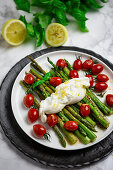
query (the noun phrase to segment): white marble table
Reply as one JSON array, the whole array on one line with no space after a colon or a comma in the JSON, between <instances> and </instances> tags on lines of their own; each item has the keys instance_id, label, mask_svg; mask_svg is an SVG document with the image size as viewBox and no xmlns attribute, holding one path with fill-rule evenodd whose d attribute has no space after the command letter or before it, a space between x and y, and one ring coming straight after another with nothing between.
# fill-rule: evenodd
<instances>
[{"instance_id":1,"label":"white marble table","mask_svg":"<svg viewBox=\"0 0 113 170\"><path fill-rule=\"evenodd\" d=\"M76 24L72 21L67 27L67 28L69 32L69 36L68 40L65 45L76 46L84 48L90 49L100 54L104 57L106 58L113 63L113 1L109 0L109 2L98 12L91 12L86 15L90 19L87 21L87 25L90 31L87 33L81 33L77 28ZM25 156L13 146L10 142L6 137L1 127L0 128L0 170L23 170L21 169L32 170L50 169L52 170L56 168L46 167L45 166L35 162ZM14 64L28 54L41 49L46 48L45 44L38 48L35 47L34 42L30 40L26 40L21 46L17 47L12 47L7 44L3 39L0 32L0 85L2 81L6 74ZM6 20L14 18L18 18L20 14L25 14L21 11L17 11L14 4L13 0L0 0L0 31L1 29L3 24ZM82 168L82 169L87 170L112 170L113 168L113 159L112 152L107 158L95 164L88 166ZM28 19L30 20L30 15L28 15ZM75 168L73 169L77 169L79 168Z\"/></svg>"}]
</instances>

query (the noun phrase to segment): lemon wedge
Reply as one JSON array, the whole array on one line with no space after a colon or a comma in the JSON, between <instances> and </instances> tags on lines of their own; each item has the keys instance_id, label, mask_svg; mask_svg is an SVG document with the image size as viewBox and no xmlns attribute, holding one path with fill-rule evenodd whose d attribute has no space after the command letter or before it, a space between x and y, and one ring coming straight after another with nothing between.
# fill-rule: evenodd
<instances>
[{"instance_id":1,"label":"lemon wedge","mask_svg":"<svg viewBox=\"0 0 113 170\"><path fill-rule=\"evenodd\" d=\"M67 40L68 36L68 32L66 28L62 25L58 23L51 23L53 24L49 24L46 30L45 35L46 42L51 46L53 47L57 47L63 45Z\"/></svg>"},{"instance_id":2,"label":"lemon wedge","mask_svg":"<svg viewBox=\"0 0 113 170\"><path fill-rule=\"evenodd\" d=\"M17 19L13 19L9 20L3 25L2 30L2 35L5 40L11 45L16 46L22 44L23 40L24 41L26 37L26 28L25 24L21 21Z\"/></svg>"}]
</instances>

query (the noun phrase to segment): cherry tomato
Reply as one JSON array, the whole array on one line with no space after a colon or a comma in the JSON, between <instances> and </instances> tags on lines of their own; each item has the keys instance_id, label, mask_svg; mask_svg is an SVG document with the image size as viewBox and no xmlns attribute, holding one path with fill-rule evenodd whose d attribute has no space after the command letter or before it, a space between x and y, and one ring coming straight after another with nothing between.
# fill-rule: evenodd
<instances>
[{"instance_id":1,"label":"cherry tomato","mask_svg":"<svg viewBox=\"0 0 113 170\"><path fill-rule=\"evenodd\" d=\"M69 131L74 131L78 129L78 125L77 122L73 121L68 121L64 124L64 128Z\"/></svg>"},{"instance_id":2,"label":"cherry tomato","mask_svg":"<svg viewBox=\"0 0 113 170\"><path fill-rule=\"evenodd\" d=\"M56 125L58 121L58 118L56 114L49 114L47 118L47 122L50 127L52 127Z\"/></svg>"},{"instance_id":3,"label":"cherry tomato","mask_svg":"<svg viewBox=\"0 0 113 170\"><path fill-rule=\"evenodd\" d=\"M83 70L87 70L91 69L94 64L93 60L89 59L87 60L82 64L82 68Z\"/></svg>"},{"instance_id":4,"label":"cherry tomato","mask_svg":"<svg viewBox=\"0 0 113 170\"><path fill-rule=\"evenodd\" d=\"M30 85L31 84L34 82L34 78L31 74L27 74L24 78L24 81L28 84Z\"/></svg>"},{"instance_id":5,"label":"cherry tomato","mask_svg":"<svg viewBox=\"0 0 113 170\"><path fill-rule=\"evenodd\" d=\"M98 74L97 76L97 80L100 82L107 82L109 79L107 75L103 74Z\"/></svg>"},{"instance_id":6,"label":"cherry tomato","mask_svg":"<svg viewBox=\"0 0 113 170\"><path fill-rule=\"evenodd\" d=\"M39 113L37 109L31 108L28 112L28 119L31 123L35 122L38 118L39 117Z\"/></svg>"},{"instance_id":7,"label":"cherry tomato","mask_svg":"<svg viewBox=\"0 0 113 170\"><path fill-rule=\"evenodd\" d=\"M87 104L82 104L80 107L80 114L84 117L88 116L90 113L90 106Z\"/></svg>"},{"instance_id":8,"label":"cherry tomato","mask_svg":"<svg viewBox=\"0 0 113 170\"><path fill-rule=\"evenodd\" d=\"M62 79L59 77L52 77L49 82L51 85L55 87L56 86L57 86L62 83Z\"/></svg>"},{"instance_id":9,"label":"cherry tomato","mask_svg":"<svg viewBox=\"0 0 113 170\"><path fill-rule=\"evenodd\" d=\"M34 97L30 94L27 94L24 98L23 100L24 104L27 108L29 108L33 105L34 101Z\"/></svg>"},{"instance_id":10,"label":"cherry tomato","mask_svg":"<svg viewBox=\"0 0 113 170\"><path fill-rule=\"evenodd\" d=\"M95 75L96 75L103 71L103 65L99 64L97 64L93 66L92 69L92 74Z\"/></svg>"},{"instance_id":11,"label":"cherry tomato","mask_svg":"<svg viewBox=\"0 0 113 170\"><path fill-rule=\"evenodd\" d=\"M93 77L92 75L86 75L87 78L88 76L90 83L90 87L92 87L94 82Z\"/></svg>"},{"instance_id":12,"label":"cherry tomato","mask_svg":"<svg viewBox=\"0 0 113 170\"><path fill-rule=\"evenodd\" d=\"M64 68L68 65L67 64L64 59L59 59L56 64L56 66L62 66L60 67Z\"/></svg>"},{"instance_id":13,"label":"cherry tomato","mask_svg":"<svg viewBox=\"0 0 113 170\"><path fill-rule=\"evenodd\" d=\"M96 91L101 92L107 89L108 87L108 85L104 82L99 82L95 84L95 89Z\"/></svg>"},{"instance_id":14,"label":"cherry tomato","mask_svg":"<svg viewBox=\"0 0 113 170\"><path fill-rule=\"evenodd\" d=\"M74 70L80 70L82 67L82 61L80 59L76 59L78 60L75 60L73 66Z\"/></svg>"},{"instance_id":15,"label":"cherry tomato","mask_svg":"<svg viewBox=\"0 0 113 170\"><path fill-rule=\"evenodd\" d=\"M36 136L42 138L46 133L46 131L45 127L40 124L35 124L37 125L33 125L33 130Z\"/></svg>"},{"instance_id":16,"label":"cherry tomato","mask_svg":"<svg viewBox=\"0 0 113 170\"><path fill-rule=\"evenodd\" d=\"M107 94L106 98L106 102L108 106L112 107L113 105L113 95L111 94Z\"/></svg>"},{"instance_id":17,"label":"cherry tomato","mask_svg":"<svg viewBox=\"0 0 113 170\"><path fill-rule=\"evenodd\" d=\"M79 76L77 71L75 70L71 70L69 76L71 78L78 78Z\"/></svg>"}]
</instances>

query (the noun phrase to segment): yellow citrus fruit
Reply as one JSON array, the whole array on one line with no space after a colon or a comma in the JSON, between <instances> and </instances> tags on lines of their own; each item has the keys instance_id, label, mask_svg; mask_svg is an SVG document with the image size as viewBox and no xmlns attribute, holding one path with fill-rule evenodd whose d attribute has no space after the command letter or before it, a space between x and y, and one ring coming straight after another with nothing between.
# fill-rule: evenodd
<instances>
[{"instance_id":1,"label":"yellow citrus fruit","mask_svg":"<svg viewBox=\"0 0 113 170\"><path fill-rule=\"evenodd\" d=\"M57 47L63 45L66 41L68 37L68 32L66 28L66 26L65 28L62 24L56 23L51 23L53 24L49 24L46 30L45 35L46 42L51 46L53 47Z\"/></svg>"},{"instance_id":2,"label":"yellow citrus fruit","mask_svg":"<svg viewBox=\"0 0 113 170\"><path fill-rule=\"evenodd\" d=\"M15 46L19 45L25 40L26 36L26 28L25 24L21 21L17 19L12 19L10 20L9 20L3 25L2 30L2 35L5 40L11 45Z\"/></svg>"}]
</instances>

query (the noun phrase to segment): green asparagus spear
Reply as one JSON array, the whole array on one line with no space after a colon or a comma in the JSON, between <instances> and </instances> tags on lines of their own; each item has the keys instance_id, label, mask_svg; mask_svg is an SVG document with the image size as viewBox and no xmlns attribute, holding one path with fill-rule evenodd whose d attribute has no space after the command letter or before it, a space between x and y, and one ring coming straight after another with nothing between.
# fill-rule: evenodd
<instances>
[{"instance_id":1,"label":"green asparagus spear","mask_svg":"<svg viewBox=\"0 0 113 170\"><path fill-rule=\"evenodd\" d=\"M95 128L93 127L92 126L86 119L82 117L69 106L64 107L75 117L80 121L85 124L88 128L95 132L96 132Z\"/></svg>"},{"instance_id":2,"label":"green asparagus spear","mask_svg":"<svg viewBox=\"0 0 113 170\"><path fill-rule=\"evenodd\" d=\"M62 120L58 117L58 125L61 130L64 134L66 138L70 145L71 144L72 145L76 143L77 142L77 138L76 137L73 133L69 132L64 128L64 124Z\"/></svg>"},{"instance_id":3,"label":"green asparagus spear","mask_svg":"<svg viewBox=\"0 0 113 170\"><path fill-rule=\"evenodd\" d=\"M66 142L62 134L59 130L57 126L55 125L53 128L53 129L57 135L62 146L65 147L66 147Z\"/></svg>"},{"instance_id":4,"label":"green asparagus spear","mask_svg":"<svg viewBox=\"0 0 113 170\"><path fill-rule=\"evenodd\" d=\"M91 101L89 101L85 98L83 98L83 101L89 105L92 112L91 112L96 119L97 121L98 119L98 121L103 127L107 128L109 126L109 122L103 117L99 114L99 112L95 109L96 108L92 106Z\"/></svg>"},{"instance_id":5,"label":"green asparagus spear","mask_svg":"<svg viewBox=\"0 0 113 170\"><path fill-rule=\"evenodd\" d=\"M38 63L30 56L27 57L33 62L31 63L34 63L35 64L38 70L40 70L43 74L47 74L46 73Z\"/></svg>"},{"instance_id":6,"label":"green asparagus spear","mask_svg":"<svg viewBox=\"0 0 113 170\"><path fill-rule=\"evenodd\" d=\"M86 144L90 143L90 140L88 136L85 136L78 131L80 130L78 130L74 131L74 132L78 138L82 143ZM58 113L58 114L63 121L66 122L70 120L61 112Z\"/></svg>"},{"instance_id":7,"label":"green asparagus spear","mask_svg":"<svg viewBox=\"0 0 113 170\"><path fill-rule=\"evenodd\" d=\"M47 58L49 63L53 66L54 70L58 72L58 74L59 72L61 76L67 80L68 80L68 78L66 74L65 75L61 69L60 71L56 65L54 65L54 63L48 58Z\"/></svg>"},{"instance_id":8,"label":"green asparagus spear","mask_svg":"<svg viewBox=\"0 0 113 170\"><path fill-rule=\"evenodd\" d=\"M90 97L95 103L103 112L103 113L107 115L112 114L113 114L113 111L109 108L103 103L100 101L98 97L96 97L96 96L88 87L87 89L87 93Z\"/></svg>"},{"instance_id":9,"label":"green asparagus spear","mask_svg":"<svg viewBox=\"0 0 113 170\"><path fill-rule=\"evenodd\" d=\"M94 127L96 126L96 122L95 122L88 116L84 118ZM79 109L73 105L71 105L71 108L77 112L79 115Z\"/></svg>"},{"instance_id":10,"label":"green asparagus spear","mask_svg":"<svg viewBox=\"0 0 113 170\"><path fill-rule=\"evenodd\" d=\"M69 70L73 70L73 68L69 62L65 59L64 59L67 64L67 66Z\"/></svg>"},{"instance_id":11,"label":"green asparagus spear","mask_svg":"<svg viewBox=\"0 0 113 170\"><path fill-rule=\"evenodd\" d=\"M82 123L72 115L69 111L64 108L63 111L66 117L67 117L71 120L76 121L81 128L86 132L88 136L91 140L91 141L95 141L95 140L97 136L89 129Z\"/></svg>"},{"instance_id":12,"label":"green asparagus spear","mask_svg":"<svg viewBox=\"0 0 113 170\"><path fill-rule=\"evenodd\" d=\"M87 136L87 134L79 125L79 128L78 129L83 136Z\"/></svg>"}]
</instances>

